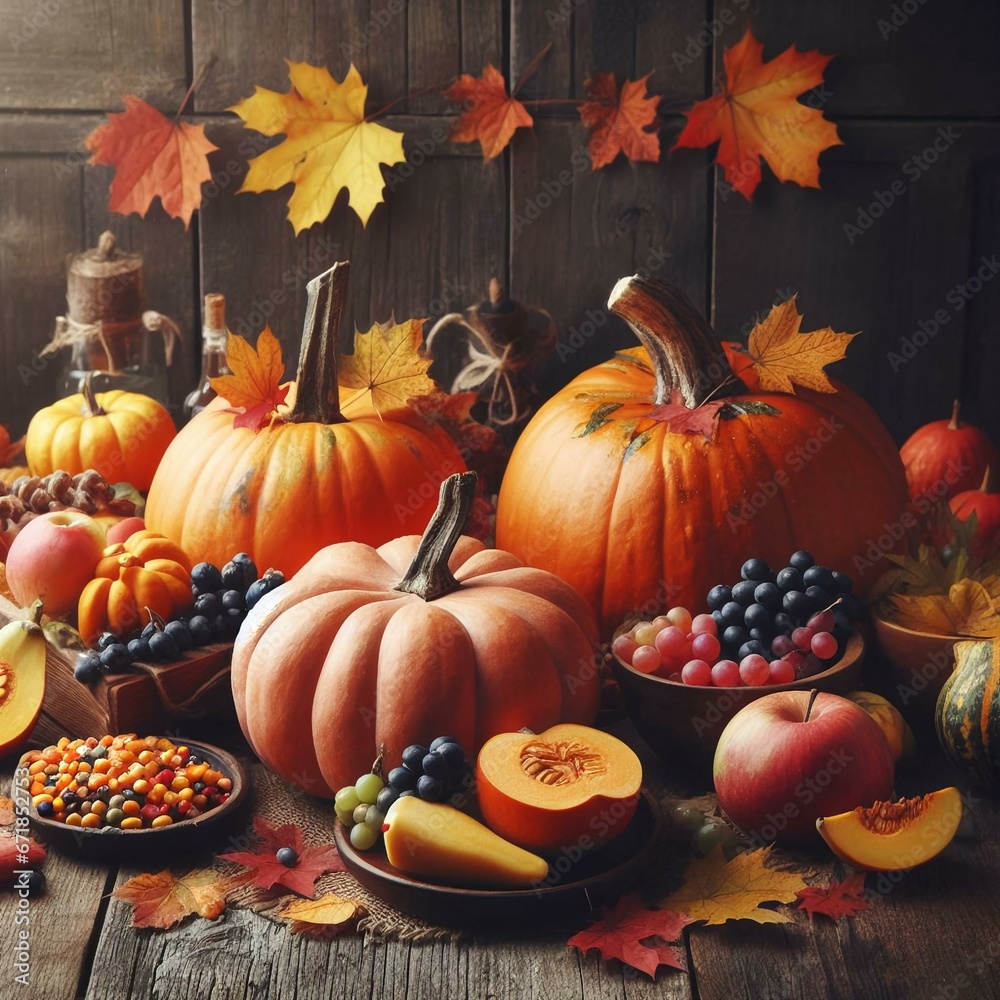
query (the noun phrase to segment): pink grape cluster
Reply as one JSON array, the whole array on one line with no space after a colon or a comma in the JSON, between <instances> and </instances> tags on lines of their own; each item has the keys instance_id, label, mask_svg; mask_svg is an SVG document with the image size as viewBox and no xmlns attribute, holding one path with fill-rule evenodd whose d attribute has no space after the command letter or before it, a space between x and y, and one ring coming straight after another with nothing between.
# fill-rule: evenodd
<instances>
[{"instance_id":1,"label":"pink grape cluster","mask_svg":"<svg viewBox=\"0 0 1000 1000\"><path fill-rule=\"evenodd\" d=\"M653 674L689 685L727 687L785 684L821 672L838 653L839 647L833 632L836 622L832 611L826 610L814 614L805 625L794 629L790 635L776 635L770 645L771 660L758 653L750 653L738 661L720 657L722 646L719 639L717 622L710 613L692 616L686 608L676 607L649 622L641 622L614 640L612 650L623 661L642 673Z\"/></svg>"}]
</instances>

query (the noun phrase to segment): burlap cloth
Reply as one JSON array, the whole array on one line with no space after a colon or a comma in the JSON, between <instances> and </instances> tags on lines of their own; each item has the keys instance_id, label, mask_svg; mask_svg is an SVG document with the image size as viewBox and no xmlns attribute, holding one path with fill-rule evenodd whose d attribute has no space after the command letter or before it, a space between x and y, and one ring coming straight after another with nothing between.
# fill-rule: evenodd
<instances>
[{"instance_id":1,"label":"burlap cloth","mask_svg":"<svg viewBox=\"0 0 1000 1000\"><path fill-rule=\"evenodd\" d=\"M332 801L318 799L297 791L261 764L255 762L252 768L251 808L254 815L262 817L274 825L293 824L300 828L305 846L327 844L333 841L335 815ZM365 913L356 925L357 931L389 938L412 941L457 940L464 936L461 931L451 928L435 926L401 913L366 890L350 873L345 871L324 874L315 883L316 897L332 892L355 901L363 907ZM234 888L227 897L229 906L248 908L275 922L287 923L279 914L285 904L302 897L280 891L261 890L249 883ZM244 870L240 866L216 859L211 866L228 875L234 875Z\"/></svg>"}]
</instances>

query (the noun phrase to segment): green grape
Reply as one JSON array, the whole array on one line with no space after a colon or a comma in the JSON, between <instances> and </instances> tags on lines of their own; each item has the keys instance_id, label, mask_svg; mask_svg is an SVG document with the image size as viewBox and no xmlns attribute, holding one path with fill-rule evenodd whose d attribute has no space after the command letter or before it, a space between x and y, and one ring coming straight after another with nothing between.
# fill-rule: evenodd
<instances>
[{"instance_id":1,"label":"green grape","mask_svg":"<svg viewBox=\"0 0 1000 1000\"><path fill-rule=\"evenodd\" d=\"M725 855L728 859L735 854L737 846L737 839L735 830L727 824L722 826L723 831L721 841Z\"/></svg>"},{"instance_id":2,"label":"green grape","mask_svg":"<svg viewBox=\"0 0 1000 1000\"><path fill-rule=\"evenodd\" d=\"M356 849L364 851L372 848L378 839L379 833L366 824L361 823L352 827L350 833L350 839L352 844Z\"/></svg>"},{"instance_id":3,"label":"green grape","mask_svg":"<svg viewBox=\"0 0 1000 1000\"><path fill-rule=\"evenodd\" d=\"M678 830L693 833L705 824L705 815L702 810L692 806L678 805L672 808L669 815L670 826Z\"/></svg>"},{"instance_id":4,"label":"green grape","mask_svg":"<svg viewBox=\"0 0 1000 1000\"><path fill-rule=\"evenodd\" d=\"M361 776L356 782L355 787L359 801L363 803L371 805L375 803L379 793L384 786L382 779L376 774L370 773Z\"/></svg>"},{"instance_id":5,"label":"green grape","mask_svg":"<svg viewBox=\"0 0 1000 1000\"><path fill-rule=\"evenodd\" d=\"M722 842L725 828L723 824L708 822L695 832L692 841L692 846L696 854L700 856L707 856L718 845Z\"/></svg>"},{"instance_id":6,"label":"green grape","mask_svg":"<svg viewBox=\"0 0 1000 1000\"><path fill-rule=\"evenodd\" d=\"M344 825L349 827L353 825L354 821L353 816L353 812L335 806L335 810L337 817Z\"/></svg>"},{"instance_id":7,"label":"green grape","mask_svg":"<svg viewBox=\"0 0 1000 1000\"><path fill-rule=\"evenodd\" d=\"M378 810L377 806L369 806L366 817L364 821L367 825L377 832L381 834L381 828L384 822L385 814Z\"/></svg>"},{"instance_id":8,"label":"green grape","mask_svg":"<svg viewBox=\"0 0 1000 1000\"><path fill-rule=\"evenodd\" d=\"M361 802L355 786L346 786L337 792L335 798L335 807L346 812L352 812Z\"/></svg>"},{"instance_id":9,"label":"green grape","mask_svg":"<svg viewBox=\"0 0 1000 1000\"><path fill-rule=\"evenodd\" d=\"M356 824L365 822L370 806L364 803L360 803L354 810L352 816L353 822Z\"/></svg>"}]
</instances>

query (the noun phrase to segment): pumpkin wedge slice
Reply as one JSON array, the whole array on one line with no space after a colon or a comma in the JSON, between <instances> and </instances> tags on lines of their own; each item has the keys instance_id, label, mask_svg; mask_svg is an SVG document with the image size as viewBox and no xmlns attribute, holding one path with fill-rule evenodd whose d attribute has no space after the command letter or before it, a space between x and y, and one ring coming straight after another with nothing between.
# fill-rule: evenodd
<instances>
[{"instance_id":1,"label":"pumpkin wedge slice","mask_svg":"<svg viewBox=\"0 0 1000 1000\"><path fill-rule=\"evenodd\" d=\"M14 747L27 737L37 721L44 700L46 676L46 643L43 630L31 621L12 621L0 629L0 755Z\"/></svg>"},{"instance_id":2,"label":"pumpkin wedge slice","mask_svg":"<svg viewBox=\"0 0 1000 1000\"><path fill-rule=\"evenodd\" d=\"M868 870L887 871L908 869L929 861L942 851L952 840L960 824L963 808L961 795L955 787L949 787L926 795L894 802L877 802L871 807L859 807L849 812L816 820L817 830L836 855L851 864Z\"/></svg>"},{"instance_id":3,"label":"pumpkin wedge slice","mask_svg":"<svg viewBox=\"0 0 1000 1000\"><path fill-rule=\"evenodd\" d=\"M643 770L637 756L624 742L607 733L581 724L563 723L536 734L522 732L501 734L490 739L481 749L477 763L478 792L481 811L489 827L514 844L543 855L580 849L585 852L610 841L624 831L636 811Z\"/></svg>"}]
</instances>

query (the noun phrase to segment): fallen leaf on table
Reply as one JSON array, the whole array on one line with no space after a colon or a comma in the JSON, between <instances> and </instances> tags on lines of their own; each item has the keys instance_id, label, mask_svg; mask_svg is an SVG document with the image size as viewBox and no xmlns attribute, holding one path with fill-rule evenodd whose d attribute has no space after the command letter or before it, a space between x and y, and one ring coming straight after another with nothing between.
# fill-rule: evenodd
<instances>
[{"instance_id":1,"label":"fallen leaf on table","mask_svg":"<svg viewBox=\"0 0 1000 1000\"><path fill-rule=\"evenodd\" d=\"M624 81L619 93L614 73L596 73L583 84L588 100L581 105L579 110L582 121L590 130L588 147L594 171L609 164L622 152L631 161L658 161L660 154L659 134L646 130L655 122L660 97L646 95L648 74L635 81Z\"/></svg>"},{"instance_id":2,"label":"fallen leaf on table","mask_svg":"<svg viewBox=\"0 0 1000 1000\"><path fill-rule=\"evenodd\" d=\"M325 872L346 870L334 843L303 847L301 830L292 823L275 828L266 820L258 816L253 819L253 831L260 843L255 851L234 852L218 855L219 859L248 867L250 871L237 877L238 881L247 882L267 890L279 885L290 891L306 897L312 896L316 879ZM288 867L277 860L276 853L281 847L291 847L298 853L298 860L294 866Z\"/></svg>"},{"instance_id":3,"label":"fallen leaf on table","mask_svg":"<svg viewBox=\"0 0 1000 1000\"><path fill-rule=\"evenodd\" d=\"M280 343L266 325L258 338L255 350L242 336L230 333L227 340L226 363L232 373L209 379L211 387L232 406L243 410L233 421L233 427L248 427L258 431L284 401L289 387L279 385L284 372Z\"/></svg>"},{"instance_id":4,"label":"fallen leaf on table","mask_svg":"<svg viewBox=\"0 0 1000 1000\"><path fill-rule=\"evenodd\" d=\"M388 166L405 161L401 134L365 119L366 85L352 63L343 82L338 82L327 69L303 63L288 62L291 90L284 94L258 87L253 95L228 109L243 119L245 127L269 136L284 134L285 140L250 160L249 170L240 191L256 193L278 189L291 182L296 187L288 202L288 217L297 233L328 217L341 190L348 190L349 204L365 226L377 204L382 203L385 184L380 165Z\"/></svg>"},{"instance_id":5,"label":"fallen leaf on table","mask_svg":"<svg viewBox=\"0 0 1000 1000\"><path fill-rule=\"evenodd\" d=\"M6 831L0 831L0 881L6 881L13 878L15 871L30 868L46 857L46 850L31 838L27 838L28 845L27 860L19 860L19 851L23 847L24 839Z\"/></svg>"},{"instance_id":6,"label":"fallen leaf on table","mask_svg":"<svg viewBox=\"0 0 1000 1000\"><path fill-rule=\"evenodd\" d=\"M133 908L133 926L167 929L193 913L214 921L226 907L226 894L232 885L231 880L210 869L195 870L179 877L174 876L168 868L158 873L138 875L113 892L112 896L131 904Z\"/></svg>"},{"instance_id":7,"label":"fallen leaf on table","mask_svg":"<svg viewBox=\"0 0 1000 1000\"><path fill-rule=\"evenodd\" d=\"M99 126L86 137L85 144L92 154L89 163L115 166L116 170L111 185L110 211L125 215L135 212L144 218L154 197L159 197L168 216L182 219L187 229L193 213L201 203L201 185L212 178L206 155L218 148L205 137L204 126L169 119L159 111L133 95L125 95L123 113L109 114L107 123Z\"/></svg>"},{"instance_id":8,"label":"fallen leaf on table","mask_svg":"<svg viewBox=\"0 0 1000 1000\"><path fill-rule=\"evenodd\" d=\"M654 977L659 965L665 964L678 969L686 969L683 948L676 944L684 928L692 920L684 914L665 909L652 909L646 906L637 892L621 898L615 906L604 911L600 919L568 940L568 946L575 947L585 954L589 949L598 948L603 959L615 958Z\"/></svg>"},{"instance_id":9,"label":"fallen leaf on table","mask_svg":"<svg viewBox=\"0 0 1000 1000\"><path fill-rule=\"evenodd\" d=\"M800 333L802 319L793 298L772 307L767 316L753 327L746 350L737 345L727 344L727 352L735 373L753 390L794 393L796 385L826 393L835 391L824 370L825 366L843 358L847 347L857 334L836 333L829 327L808 333Z\"/></svg>"},{"instance_id":10,"label":"fallen leaf on table","mask_svg":"<svg viewBox=\"0 0 1000 1000\"><path fill-rule=\"evenodd\" d=\"M727 862L722 849L719 845L707 857L693 859L685 871L682 886L658 902L660 906L687 914L692 921L704 921L709 925L721 924L729 920L748 919L761 923L786 923L790 919L778 911L761 908L761 904L768 902L788 903L794 900L798 891L807 887L800 874L777 870L764 864L771 856L771 847L737 855Z\"/></svg>"},{"instance_id":11,"label":"fallen leaf on table","mask_svg":"<svg viewBox=\"0 0 1000 1000\"><path fill-rule=\"evenodd\" d=\"M0 425L0 467L8 467L22 455L24 449L25 435L16 440L11 440L9 431L7 427ZM0 476L0 481L3 481L4 476Z\"/></svg>"},{"instance_id":12,"label":"fallen leaf on table","mask_svg":"<svg viewBox=\"0 0 1000 1000\"><path fill-rule=\"evenodd\" d=\"M797 907L807 911L811 923L816 914L822 914L835 921L843 917L853 917L856 913L870 908L865 896L865 872L855 872L841 881L834 882L827 886L810 886L796 893Z\"/></svg>"},{"instance_id":13,"label":"fallen leaf on table","mask_svg":"<svg viewBox=\"0 0 1000 1000\"><path fill-rule=\"evenodd\" d=\"M13 825L15 816L14 811L14 803L12 798L3 795L0 799L0 826L4 827Z\"/></svg>"},{"instance_id":14,"label":"fallen leaf on table","mask_svg":"<svg viewBox=\"0 0 1000 1000\"><path fill-rule=\"evenodd\" d=\"M487 63L480 79L464 73L442 95L463 107L451 130L450 139L455 142L480 142L485 161L494 158L506 147L517 128L533 126L533 119L521 102L507 94L505 78L493 65Z\"/></svg>"},{"instance_id":15,"label":"fallen leaf on table","mask_svg":"<svg viewBox=\"0 0 1000 1000\"><path fill-rule=\"evenodd\" d=\"M353 354L338 356L338 380L339 386L359 390L351 396L341 395L341 411L346 416L352 406L361 410L369 409L380 415L388 410L406 407L412 398L435 391L436 385L427 374L432 359L421 354L423 320L410 319L397 324L392 320L385 324L376 324L366 333L355 333Z\"/></svg>"},{"instance_id":16,"label":"fallen leaf on table","mask_svg":"<svg viewBox=\"0 0 1000 1000\"><path fill-rule=\"evenodd\" d=\"M295 934L304 933L312 936L331 937L365 914L365 909L359 902L333 893L328 893L315 899L301 899L291 901L279 911L279 915L292 922L291 932Z\"/></svg>"},{"instance_id":17,"label":"fallen leaf on table","mask_svg":"<svg viewBox=\"0 0 1000 1000\"><path fill-rule=\"evenodd\" d=\"M835 124L823 118L822 112L799 102L797 97L822 83L824 70L833 57L815 51L799 52L792 46L767 64L762 61L763 47L748 28L741 40L724 52L725 82L722 92L696 103L686 114L687 121L675 148L702 148L719 141L715 162L723 167L726 181L749 201L761 179L760 157L765 159L779 180L819 189L819 154L826 149L841 144Z\"/></svg>"}]
</instances>

